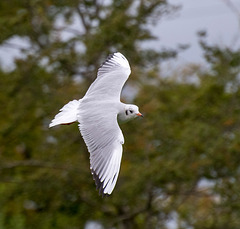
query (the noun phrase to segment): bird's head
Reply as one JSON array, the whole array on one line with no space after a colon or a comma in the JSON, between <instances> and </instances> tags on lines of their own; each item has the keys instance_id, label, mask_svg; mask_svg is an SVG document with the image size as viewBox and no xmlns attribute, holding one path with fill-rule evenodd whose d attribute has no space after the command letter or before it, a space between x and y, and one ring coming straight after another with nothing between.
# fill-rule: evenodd
<instances>
[{"instance_id":1,"label":"bird's head","mask_svg":"<svg viewBox=\"0 0 240 229\"><path fill-rule=\"evenodd\" d=\"M139 111L139 110L138 106L130 104L131 105L126 105L125 110L125 114L127 119L132 119L138 117L143 117L143 116Z\"/></svg>"}]
</instances>

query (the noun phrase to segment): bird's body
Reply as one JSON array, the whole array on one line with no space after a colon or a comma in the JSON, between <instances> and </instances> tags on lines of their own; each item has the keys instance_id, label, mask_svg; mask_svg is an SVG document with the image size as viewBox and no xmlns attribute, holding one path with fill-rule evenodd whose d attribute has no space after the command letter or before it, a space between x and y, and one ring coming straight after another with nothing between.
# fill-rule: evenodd
<instances>
[{"instance_id":1,"label":"bird's body","mask_svg":"<svg viewBox=\"0 0 240 229\"><path fill-rule=\"evenodd\" d=\"M120 101L120 96L122 88L128 78L131 71L128 61L121 53L117 52L109 56L99 69L96 80L91 85L83 98L79 100L74 100L65 105L55 117L50 124L50 127L62 124L68 124L78 121L81 134L87 146L90 156L90 168L97 187L100 194L105 195L111 194L115 186L119 172L122 154L122 144L124 144L124 138L121 130L118 124L117 120L122 121L127 121L141 115L136 105L125 104Z\"/></svg>"}]
</instances>

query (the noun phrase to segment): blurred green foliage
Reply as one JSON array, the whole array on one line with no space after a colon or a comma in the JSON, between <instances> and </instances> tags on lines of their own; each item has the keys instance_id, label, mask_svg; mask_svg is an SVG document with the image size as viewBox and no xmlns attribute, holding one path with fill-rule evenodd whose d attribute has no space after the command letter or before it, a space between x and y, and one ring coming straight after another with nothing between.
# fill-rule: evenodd
<instances>
[{"instance_id":1,"label":"blurred green foliage","mask_svg":"<svg viewBox=\"0 0 240 229\"><path fill-rule=\"evenodd\" d=\"M21 47L22 57L15 60L15 69L7 71L0 70L0 216L0 229L84 228L87 222L95 221L107 228L168 228L170 222L176 224L176 228L213 229L227 228L236 229L240 227L240 101L239 79L240 67L240 50L234 51L216 46L210 46L202 37L200 42L209 66L207 70L192 66L191 71L163 78L159 70L159 61L167 57L176 56L176 52L142 49L140 44L153 38L147 26L150 22L177 9L166 2L158 0L146 1L130 1L114 0L100 5L101 1L88 0L82 1L74 0L62 1L46 0L14 1L1 0L0 5L0 43L9 47L14 46L11 39L18 37L28 42L28 46ZM145 118L141 120L135 120L121 126L125 137L124 151L120 174L115 190L109 198L101 198L96 191L89 167L89 156L76 124L48 129L49 122L61 107L70 100L81 98L90 84L94 80L98 66L106 58L107 54L117 50L123 52L130 61L132 72L128 85L138 90L133 102L138 105ZM77 30L72 24L78 20Z\"/></svg>"}]
</instances>

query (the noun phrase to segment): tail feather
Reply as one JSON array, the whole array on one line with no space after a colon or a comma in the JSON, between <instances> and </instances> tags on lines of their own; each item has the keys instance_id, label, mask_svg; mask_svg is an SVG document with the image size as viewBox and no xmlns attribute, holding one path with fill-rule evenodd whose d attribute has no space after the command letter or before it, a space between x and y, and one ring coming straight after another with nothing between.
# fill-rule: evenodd
<instances>
[{"instance_id":1,"label":"tail feather","mask_svg":"<svg viewBox=\"0 0 240 229\"><path fill-rule=\"evenodd\" d=\"M76 121L77 121L77 112L80 102L80 100L73 100L68 103L61 108L60 111L54 118L49 125L49 127L52 127L61 124L70 124Z\"/></svg>"}]
</instances>

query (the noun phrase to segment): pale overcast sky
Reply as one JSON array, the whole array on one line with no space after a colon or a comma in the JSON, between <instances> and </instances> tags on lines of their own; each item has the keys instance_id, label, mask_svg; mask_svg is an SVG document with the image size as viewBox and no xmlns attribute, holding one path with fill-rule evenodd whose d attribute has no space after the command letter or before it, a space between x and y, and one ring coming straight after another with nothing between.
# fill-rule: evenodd
<instances>
[{"instance_id":1,"label":"pale overcast sky","mask_svg":"<svg viewBox=\"0 0 240 229\"><path fill-rule=\"evenodd\" d=\"M170 0L170 3L178 5L182 5L182 7L178 13L172 18L166 18L159 23L153 28L153 32L159 39L153 42L148 42L147 46L175 48L179 44L189 44L190 48L181 54L178 59L178 63L200 62L203 61L202 57L202 53L198 45L196 33L201 30L206 30L208 35L207 41L212 44L213 43L234 48L240 47L240 0ZM7 69L12 66L14 56L19 56L20 52L15 49L5 47L0 49L0 61ZM225 3L230 1L233 5L235 10L233 10ZM19 43L19 39L15 39L10 42ZM20 45L27 45L27 43L20 41Z\"/></svg>"},{"instance_id":2,"label":"pale overcast sky","mask_svg":"<svg viewBox=\"0 0 240 229\"><path fill-rule=\"evenodd\" d=\"M182 62L198 62L202 60L202 53L198 44L197 32L202 30L206 31L208 35L207 40L210 44L216 44L233 48L240 48L240 0L230 0L233 5L235 13L226 3L228 0L169 0L172 4L183 5L177 16L170 20L166 20L157 25L157 29L154 30L154 34L160 39L157 44L163 47L175 47L179 44L190 44L190 48L179 56Z\"/></svg>"}]
</instances>

